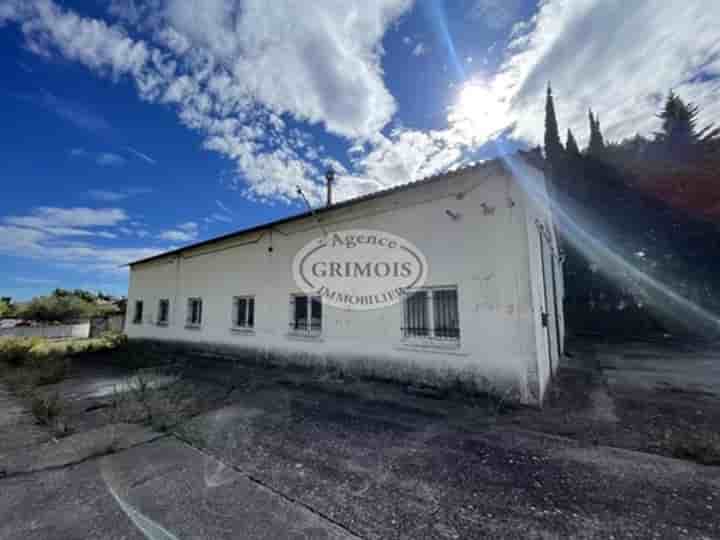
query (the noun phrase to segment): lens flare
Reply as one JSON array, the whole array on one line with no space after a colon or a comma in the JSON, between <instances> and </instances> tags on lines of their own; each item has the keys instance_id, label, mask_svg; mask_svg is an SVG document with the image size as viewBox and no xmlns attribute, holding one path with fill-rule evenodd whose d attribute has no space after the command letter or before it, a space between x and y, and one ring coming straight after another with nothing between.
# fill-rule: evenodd
<instances>
[{"instance_id":1,"label":"lens flare","mask_svg":"<svg viewBox=\"0 0 720 540\"><path fill-rule=\"evenodd\" d=\"M456 102L451 108L448 117L448 122L456 132L460 132L465 140L483 143L499 135L508 125L508 109L505 100L494 92L490 84L480 79L476 79L463 85L458 94Z\"/></svg>"},{"instance_id":2,"label":"lens flare","mask_svg":"<svg viewBox=\"0 0 720 540\"><path fill-rule=\"evenodd\" d=\"M541 207L550 206L555 224L568 242L609 277L617 282L621 286L640 287L648 300L648 305L666 317L696 331L701 330L715 335L720 329L720 318L678 293L667 283L647 274L630 262L633 256L622 257L622 251L602 240L603 235L598 225L584 218L579 210L568 205L561 207L557 202L548 198L543 173L528 165L524 160L499 150L501 158L521 184L528 197Z\"/></svg>"}]
</instances>

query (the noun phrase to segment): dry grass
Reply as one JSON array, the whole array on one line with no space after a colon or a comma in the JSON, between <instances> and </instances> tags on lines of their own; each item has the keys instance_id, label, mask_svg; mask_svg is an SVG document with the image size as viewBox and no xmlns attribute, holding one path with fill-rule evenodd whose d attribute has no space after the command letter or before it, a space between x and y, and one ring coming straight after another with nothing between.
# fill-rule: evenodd
<instances>
[{"instance_id":1,"label":"dry grass","mask_svg":"<svg viewBox=\"0 0 720 540\"><path fill-rule=\"evenodd\" d=\"M159 431L166 431L177 425L182 421L199 410L199 404L193 393L192 385L179 380L172 381L168 384L162 386L157 384L163 374L160 370L143 369L138 371L123 384L115 388L108 413L108 423L139 423L148 425Z\"/></svg>"}]
</instances>

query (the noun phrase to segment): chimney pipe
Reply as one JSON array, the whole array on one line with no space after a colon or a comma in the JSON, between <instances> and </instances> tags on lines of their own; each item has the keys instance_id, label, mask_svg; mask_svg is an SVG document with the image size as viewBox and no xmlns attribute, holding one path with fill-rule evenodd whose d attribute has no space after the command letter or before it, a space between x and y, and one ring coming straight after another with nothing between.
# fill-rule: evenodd
<instances>
[{"instance_id":1,"label":"chimney pipe","mask_svg":"<svg viewBox=\"0 0 720 540\"><path fill-rule=\"evenodd\" d=\"M331 206L332 202L332 186L334 182L335 178L335 172L331 166L327 171L325 175L327 183L327 191L326 206Z\"/></svg>"}]
</instances>

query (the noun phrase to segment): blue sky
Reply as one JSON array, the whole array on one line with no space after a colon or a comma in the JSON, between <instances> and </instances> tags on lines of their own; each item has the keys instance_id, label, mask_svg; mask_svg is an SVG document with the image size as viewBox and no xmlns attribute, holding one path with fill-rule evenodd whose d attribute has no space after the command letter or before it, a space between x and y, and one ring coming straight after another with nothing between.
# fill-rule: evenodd
<instances>
[{"instance_id":1,"label":"blue sky","mask_svg":"<svg viewBox=\"0 0 720 540\"><path fill-rule=\"evenodd\" d=\"M654 114L669 88L701 106L703 121L716 121L720 115L719 85L720 63L720 5L710 0L689 0L683 3L606 0L452 0L360 0L299 2L288 0L0 0L1 83L0 168L4 193L0 200L0 295L23 299L60 287L97 289L116 294L127 292L127 261L303 210L294 192L299 184L313 204L321 203L323 172L329 164L339 170L337 197L345 198L427 176L541 141L545 85L552 80L562 130L571 127L581 144L586 140L587 107L599 113L607 139L617 139L658 129Z\"/></svg>"}]
</instances>

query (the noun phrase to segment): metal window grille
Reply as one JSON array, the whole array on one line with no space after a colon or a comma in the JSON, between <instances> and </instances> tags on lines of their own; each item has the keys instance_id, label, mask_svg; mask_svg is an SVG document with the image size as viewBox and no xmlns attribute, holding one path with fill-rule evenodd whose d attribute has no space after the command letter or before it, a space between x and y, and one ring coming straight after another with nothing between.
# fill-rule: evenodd
<instances>
[{"instance_id":1,"label":"metal window grille","mask_svg":"<svg viewBox=\"0 0 720 540\"><path fill-rule=\"evenodd\" d=\"M143 302L139 300L135 302L135 305L133 323L135 324L139 324L142 322L143 314Z\"/></svg>"},{"instance_id":2,"label":"metal window grille","mask_svg":"<svg viewBox=\"0 0 720 540\"><path fill-rule=\"evenodd\" d=\"M458 340L460 336L459 316L458 293L456 288L430 288L410 292L403 301L403 324L401 330L404 338L422 338L448 340Z\"/></svg>"},{"instance_id":3,"label":"metal window grille","mask_svg":"<svg viewBox=\"0 0 720 540\"><path fill-rule=\"evenodd\" d=\"M429 333L428 300L428 295L427 291L417 291L412 293L405 299L403 308L404 318L403 335L406 337L427 337Z\"/></svg>"},{"instance_id":4,"label":"metal window grille","mask_svg":"<svg viewBox=\"0 0 720 540\"><path fill-rule=\"evenodd\" d=\"M457 290L452 289L446 290L438 290L433 292L434 337L449 339L457 339L460 337L458 301Z\"/></svg>"},{"instance_id":5,"label":"metal window grille","mask_svg":"<svg viewBox=\"0 0 720 540\"><path fill-rule=\"evenodd\" d=\"M165 299L160 299L158 306L158 324L167 324L169 319L169 300Z\"/></svg>"}]
</instances>

